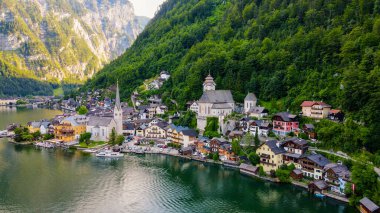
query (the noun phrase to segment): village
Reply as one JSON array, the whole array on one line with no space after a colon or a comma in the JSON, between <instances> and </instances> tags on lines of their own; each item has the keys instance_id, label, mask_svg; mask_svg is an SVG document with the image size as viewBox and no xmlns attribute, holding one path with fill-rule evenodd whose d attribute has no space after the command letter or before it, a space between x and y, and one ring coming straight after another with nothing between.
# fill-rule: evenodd
<instances>
[{"instance_id":1,"label":"village","mask_svg":"<svg viewBox=\"0 0 380 213\"><path fill-rule=\"evenodd\" d=\"M326 196L347 202L345 195L348 185L353 191L355 186L351 181L351 173L346 165L340 160L334 162L330 160L317 150L313 144L318 143L317 136L313 124L306 124L300 125L300 117L307 117L315 120L326 119L341 123L344 119L344 113L321 101L315 101L305 100L300 106L300 113L280 112L270 115L267 109L258 105L259 101L254 93L247 93L243 104L235 103L231 91L227 90L216 90L216 84L212 76L208 75L203 84L203 94L198 101L187 102L187 112L176 112L168 116L168 107L163 104L158 94L142 100L137 92L133 93L131 97L133 107L121 102L118 82L115 89L116 99L105 98L101 99L102 91L87 92L86 98L68 99L60 102L60 107L67 112L51 120L31 121L23 128L17 124L10 124L7 132L12 132L12 136L16 142L31 141L40 146L48 148L58 145L63 146L73 146L89 152L97 152L108 145L116 145L116 151L129 152L140 154L148 153L167 154L204 162L216 163L239 169L242 173L275 182L288 182L306 188L320 198ZM166 72L162 72L158 78L151 82L152 86L146 85L146 89L157 89L171 76ZM194 116L196 120L196 128L176 124L185 114ZM363 208L376 205L367 198L363 198L361 202Z\"/></svg>"}]
</instances>

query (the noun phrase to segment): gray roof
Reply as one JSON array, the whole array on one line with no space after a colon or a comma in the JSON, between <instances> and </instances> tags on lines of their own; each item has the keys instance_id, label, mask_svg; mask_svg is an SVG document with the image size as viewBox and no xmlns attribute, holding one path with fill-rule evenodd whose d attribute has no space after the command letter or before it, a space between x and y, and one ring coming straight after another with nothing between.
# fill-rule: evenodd
<instances>
[{"instance_id":1,"label":"gray roof","mask_svg":"<svg viewBox=\"0 0 380 213\"><path fill-rule=\"evenodd\" d=\"M30 125L34 128L40 128L41 124L41 122L31 122L31 124Z\"/></svg>"},{"instance_id":2,"label":"gray roof","mask_svg":"<svg viewBox=\"0 0 380 213\"><path fill-rule=\"evenodd\" d=\"M321 180L318 180L311 183L318 187L318 189L323 190L329 187L327 183L325 181Z\"/></svg>"},{"instance_id":3,"label":"gray roof","mask_svg":"<svg viewBox=\"0 0 380 213\"><path fill-rule=\"evenodd\" d=\"M303 173L300 169L294 169L293 172L294 173L297 175L299 175Z\"/></svg>"},{"instance_id":4,"label":"gray roof","mask_svg":"<svg viewBox=\"0 0 380 213\"><path fill-rule=\"evenodd\" d=\"M195 130L189 129L187 130L182 130L182 134L188 136L192 137L196 137L198 134Z\"/></svg>"},{"instance_id":5,"label":"gray roof","mask_svg":"<svg viewBox=\"0 0 380 213\"><path fill-rule=\"evenodd\" d=\"M242 163L239 167L241 169L255 173L256 171L257 173L258 167L251 165Z\"/></svg>"},{"instance_id":6,"label":"gray roof","mask_svg":"<svg viewBox=\"0 0 380 213\"><path fill-rule=\"evenodd\" d=\"M257 99L256 95L253 93L248 93L244 100L247 101L256 101Z\"/></svg>"},{"instance_id":7,"label":"gray roof","mask_svg":"<svg viewBox=\"0 0 380 213\"><path fill-rule=\"evenodd\" d=\"M297 117L296 115L293 115L287 112L279 112L281 113L277 113L276 116L280 116L282 119L282 120L287 122L292 120L293 119Z\"/></svg>"},{"instance_id":8,"label":"gray roof","mask_svg":"<svg viewBox=\"0 0 380 213\"><path fill-rule=\"evenodd\" d=\"M112 122L113 118L109 117L105 117L91 116L90 118L89 116L88 126L104 126L104 127L109 125Z\"/></svg>"},{"instance_id":9,"label":"gray roof","mask_svg":"<svg viewBox=\"0 0 380 213\"><path fill-rule=\"evenodd\" d=\"M365 197L361 199L360 202L363 206L364 206L369 210L372 212L373 212L379 209L379 205L378 207L376 204L366 197Z\"/></svg>"},{"instance_id":10,"label":"gray roof","mask_svg":"<svg viewBox=\"0 0 380 213\"><path fill-rule=\"evenodd\" d=\"M265 113L268 111L263 107L252 107L249 109L249 113Z\"/></svg>"},{"instance_id":11,"label":"gray roof","mask_svg":"<svg viewBox=\"0 0 380 213\"><path fill-rule=\"evenodd\" d=\"M279 154L287 152L283 149L284 148L280 146L278 147L277 145L278 141L274 140L269 140L268 142L267 140L265 144L271 149L271 151L275 153L275 154Z\"/></svg>"},{"instance_id":12,"label":"gray roof","mask_svg":"<svg viewBox=\"0 0 380 213\"><path fill-rule=\"evenodd\" d=\"M79 126L80 125L76 120L74 116L71 116L66 118L61 122L63 122L67 121L71 123L72 126Z\"/></svg>"},{"instance_id":13,"label":"gray roof","mask_svg":"<svg viewBox=\"0 0 380 213\"><path fill-rule=\"evenodd\" d=\"M234 102L231 91L229 90L213 90L209 91L204 91L203 95L202 96L198 102L203 103L234 103Z\"/></svg>"},{"instance_id":14,"label":"gray roof","mask_svg":"<svg viewBox=\"0 0 380 213\"><path fill-rule=\"evenodd\" d=\"M329 163L331 164L327 164L324 169L326 171L330 169L339 177L346 180L349 180L351 176L351 174L347 167L345 165L341 165L333 163Z\"/></svg>"},{"instance_id":15,"label":"gray roof","mask_svg":"<svg viewBox=\"0 0 380 213\"><path fill-rule=\"evenodd\" d=\"M302 146L306 145L308 144L306 140L295 137L288 139L284 140L283 144L284 143L291 141L296 144Z\"/></svg>"},{"instance_id":16,"label":"gray roof","mask_svg":"<svg viewBox=\"0 0 380 213\"><path fill-rule=\"evenodd\" d=\"M48 128L48 127L50 124L50 122L41 122L41 126L44 126L44 128Z\"/></svg>"},{"instance_id":17,"label":"gray roof","mask_svg":"<svg viewBox=\"0 0 380 213\"><path fill-rule=\"evenodd\" d=\"M230 109L232 108L230 104L224 103L217 103L213 104L211 108L214 109Z\"/></svg>"},{"instance_id":18,"label":"gray roof","mask_svg":"<svg viewBox=\"0 0 380 213\"><path fill-rule=\"evenodd\" d=\"M305 127L309 129L314 129L315 128L313 124L305 124Z\"/></svg>"},{"instance_id":19,"label":"gray roof","mask_svg":"<svg viewBox=\"0 0 380 213\"><path fill-rule=\"evenodd\" d=\"M330 163L330 161L322 155L320 154L311 154L313 155L309 155L305 157L307 158L318 165L322 167L323 167L328 164Z\"/></svg>"}]
</instances>

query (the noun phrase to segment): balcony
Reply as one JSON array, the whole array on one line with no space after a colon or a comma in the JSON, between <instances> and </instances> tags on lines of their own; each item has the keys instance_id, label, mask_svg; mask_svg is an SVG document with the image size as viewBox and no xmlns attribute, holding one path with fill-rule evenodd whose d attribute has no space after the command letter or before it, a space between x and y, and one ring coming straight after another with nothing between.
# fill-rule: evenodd
<instances>
[{"instance_id":1,"label":"balcony","mask_svg":"<svg viewBox=\"0 0 380 213\"><path fill-rule=\"evenodd\" d=\"M266 154L262 154L261 153L260 158L270 159L270 155Z\"/></svg>"},{"instance_id":2,"label":"balcony","mask_svg":"<svg viewBox=\"0 0 380 213\"><path fill-rule=\"evenodd\" d=\"M264 161L260 161L261 164L264 164L272 166L276 166L276 164Z\"/></svg>"}]
</instances>

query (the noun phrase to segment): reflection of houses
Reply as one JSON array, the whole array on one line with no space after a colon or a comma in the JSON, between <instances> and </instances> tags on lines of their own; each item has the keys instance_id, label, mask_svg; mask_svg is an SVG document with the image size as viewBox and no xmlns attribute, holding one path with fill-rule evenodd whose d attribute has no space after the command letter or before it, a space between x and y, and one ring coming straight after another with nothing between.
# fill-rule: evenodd
<instances>
[{"instance_id":1,"label":"reflection of houses","mask_svg":"<svg viewBox=\"0 0 380 213\"><path fill-rule=\"evenodd\" d=\"M260 158L260 165L264 167L263 168L265 172L270 172L271 170L275 170L279 168L283 163L283 157L282 155L287 151L281 147L280 142L279 142L275 140L269 140L271 141L267 141L260 146L256 151Z\"/></svg>"},{"instance_id":2,"label":"reflection of houses","mask_svg":"<svg viewBox=\"0 0 380 213\"><path fill-rule=\"evenodd\" d=\"M324 168L325 173L324 176L325 181L331 186L331 191L344 195L345 193L344 194L345 187L347 182L350 182L351 173L345 165L342 165L334 163L329 163L331 164L327 164Z\"/></svg>"},{"instance_id":3,"label":"reflection of houses","mask_svg":"<svg viewBox=\"0 0 380 213\"><path fill-rule=\"evenodd\" d=\"M322 155L318 154L312 154L300 158L299 162L302 167L302 170L304 174L304 176L309 177L316 179L323 179L323 170L326 165L330 163L330 161Z\"/></svg>"},{"instance_id":4,"label":"reflection of houses","mask_svg":"<svg viewBox=\"0 0 380 213\"><path fill-rule=\"evenodd\" d=\"M273 122L273 132L278 135L284 136L289 133L299 128L299 124L298 119L296 115L293 115L287 112L280 112L282 113L278 113L272 118Z\"/></svg>"},{"instance_id":5,"label":"reflection of houses","mask_svg":"<svg viewBox=\"0 0 380 213\"><path fill-rule=\"evenodd\" d=\"M320 119L327 118L330 110L331 110L331 106L323 102L311 101L305 101L301 104L302 110L302 114L303 116L310 117L316 119Z\"/></svg>"},{"instance_id":6,"label":"reflection of houses","mask_svg":"<svg viewBox=\"0 0 380 213\"><path fill-rule=\"evenodd\" d=\"M17 101L16 99L0 99L0 106L1 106L16 105Z\"/></svg>"}]
</instances>

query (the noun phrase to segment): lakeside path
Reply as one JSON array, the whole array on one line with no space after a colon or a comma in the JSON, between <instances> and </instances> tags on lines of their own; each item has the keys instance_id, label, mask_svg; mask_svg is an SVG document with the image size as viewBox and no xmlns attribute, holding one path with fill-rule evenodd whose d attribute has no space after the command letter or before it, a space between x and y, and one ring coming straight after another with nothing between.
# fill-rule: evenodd
<instances>
[{"instance_id":1,"label":"lakeside path","mask_svg":"<svg viewBox=\"0 0 380 213\"><path fill-rule=\"evenodd\" d=\"M155 147L149 147L149 150L144 152L146 154L157 154L168 155L185 159L198 161L200 162L214 164L218 165L222 165L230 168L234 168L240 171L239 167L232 167L228 165L227 165L220 161L216 161L209 159L204 159L197 157L180 155L178 151L179 150L171 149L163 149ZM243 174L266 181L273 182L271 183L283 184L278 181L278 179L274 178L259 176L260 175L250 173L250 174L239 172ZM330 193L323 193L323 194L330 198L346 203L350 203L348 199L344 197ZM307 190L308 190L308 186L306 183L295 181L291 181L290 183L295 186L303 188ZM126 153L134 153L134 151L127 148L128 146L123 147L126 148L123 152ZM144 147L138 146L134 146L134 145L130 147L137 147L142 148Z\"/></svg>"}]
</instances>

